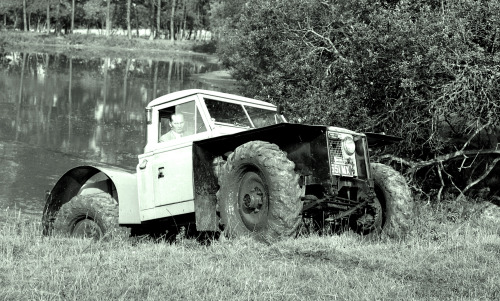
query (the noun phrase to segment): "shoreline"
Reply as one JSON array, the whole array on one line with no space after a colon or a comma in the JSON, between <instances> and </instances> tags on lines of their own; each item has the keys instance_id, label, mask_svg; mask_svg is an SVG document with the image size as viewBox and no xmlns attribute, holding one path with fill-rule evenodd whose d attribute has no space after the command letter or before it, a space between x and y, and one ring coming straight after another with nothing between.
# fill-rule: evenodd
<instances>
[{"instance_id":1,"label":"shoreline","mask_svg":"<svg viewBox=\"0 0 500 301\"><path fill-rule=\"evenodd\" d=\"M136 37L130 40L126 37L120 36L111 36L109 37L96 35L72 34L57 36L51 35L44 33L24 32L0 31L0 52L5 51L37 51L53 53L64 53L71 56L73 51L84 54L104 56L103 55L128 57L143 58L158 58L165 55L192 55L209 57L213 60L216 60L215 49L212 41L194 41L190 40L178 41L162 40L160 39L152 40Z\"/></svg>"},{"instance_id":2,"label":"shoreline","mask_svg":"<svg viewBox=\"0 0 500 301\"><path fill-rule=\"evenodd\" d=\"M0 52L18 51L23 52L38 52L54 54L63 54L69 57L87 58L106 57L132 58L150 60L165 60L172 57L192 56L206 59L208 63L221 65L215 52L213 41L194 41L190 40L180 41L160 40L152 40L136 37L130 40L122 36L114 36L108 37L95 35L71 34L57 37L43 33L0 31ZM193 75L194 79L210 85L214 90L221 89L228 93L237 93L239 86L236 80L231 77L229 70L219 70L200 74Z\"/></svg>"}]
</instances>

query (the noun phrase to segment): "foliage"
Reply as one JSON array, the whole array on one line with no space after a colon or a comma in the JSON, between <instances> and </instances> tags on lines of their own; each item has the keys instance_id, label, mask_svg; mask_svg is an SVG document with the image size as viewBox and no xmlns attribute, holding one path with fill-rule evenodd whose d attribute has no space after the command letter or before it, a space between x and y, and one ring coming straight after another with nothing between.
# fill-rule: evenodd
<instances>
[{"instance_id":1,"label":"foliage","mask_svg":"<svg viewBox=\"0 0 500 301\"><path fill-rule=\"evenodd\" d=\"M84 18L90 22L92 24L96 22L100 22L98 23L103 24L105 23L106 14L105 5L106 3L100 0L89 0L83 5L83 9L85 12L85 16Z\"/></svg>"},{"instance_id":2,"label":"foliage","mask_svg":"<svg viewBox=\"0 0 500 301\"><path fill-rule=\"evenodd\" d=\"M394 152L409 158L428 158L460 148L471 138L466 146L491 147L500 126L500 103L496 97L500 91L500 72L497 31L500 26L500 4L496 1L477 1L467 0L450 2L428 1L421 2L401 1L391 3L365 0L341 1L258 0L247 2L235 9L229 1L213 7L212 15L219 20L213 22L222 33L218 46L219 54L225 66L233 70L234 77L244 82L246 95L282 104L292 121L339 125L362 131L380 131L404 137L404 141Z\"/></svg>"},{"instance_id":3,"label":"foliage","mask_svg":"<svg viewBox=\"0 0 500 301\"><path fill-rule=\"evenodd\" d=\"M45 25L47 16L47 6L49 9L50 22L59 21L67 31L70 26L71 20L72 0L27 0L26 13L32 24L36 23ZM209 28L208 15L210 0L178 0L176 4L176 13L174 17L175 29L178 31L186 25L186 31ZM77 0L75 4L75 28L87 28L94 27L101 28L105 27L107 4L106 0ZM151 28L152 24L156 26L156 10L158 6L158 0L133 0L131 11L131 28ZM0 5L0 16L7 21L8 28L22 29L23 0L1 0ZM127 28L126 1L116 0L111 0L111 23L114 28ZM161 29L167 31L170 26L170 20L172 1L168 0L161 0ZM41 27L35 29L41 31Z\"/></svg>"}]
</instances>

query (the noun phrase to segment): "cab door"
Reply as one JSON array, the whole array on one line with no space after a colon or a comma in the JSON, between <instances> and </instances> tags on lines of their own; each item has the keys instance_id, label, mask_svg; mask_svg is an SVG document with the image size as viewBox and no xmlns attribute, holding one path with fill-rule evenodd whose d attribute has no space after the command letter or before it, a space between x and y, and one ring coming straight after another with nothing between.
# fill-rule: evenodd
<instances>
[{"instance_id":1,"label":"cab door","mask_svg":"<svg viewBox=\"0 0 500 301\"><path fill-rule=\"evenodd\" d=\"M143 220L158 218L185 213L194 210L193 204L182 204L194 200L193 170L193 160L192 155L193 141L207 138L209 134L206 124L207 118L200 114L197 97L193 97L170 103L154 110L154 114L159 114L153 120L158 122L158 141L153 152L146 158L149 162L147 170L142 176L143 180L149 181L148 185L153 191L144 201L141 205ZM182 135L171 135L170 140L160 141L161 137L173 130L171 115L182 115L184 122Z\"/></svg>"}]
</instances>

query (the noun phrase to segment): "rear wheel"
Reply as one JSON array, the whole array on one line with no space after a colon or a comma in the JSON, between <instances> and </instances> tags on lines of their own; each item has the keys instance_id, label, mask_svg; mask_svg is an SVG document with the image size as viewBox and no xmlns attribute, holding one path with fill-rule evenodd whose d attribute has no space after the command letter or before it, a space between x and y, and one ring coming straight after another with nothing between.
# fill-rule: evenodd
<instances>
[{"instance_id":1,"label":"rear wheel","mask_svg":"<svg viewBox=\"0 0 500 301\"><path fill-rule=\"evenodd\" d=\"M53 222L53 233L58 234L76 237L85 237L89 238L100 239L118 236L128 236L129 232L128 229L120 228L118 222L118 204L109 194L101 194L97 195L81 195L73 197L70 201L62 205Z\"/></svg>"},{"instance_id":2,"label":"rear wheel","mask_svg":"<svg viewBox=\"0 0 500 301\"><path fill-rule=\"evenodd\" d=\"M281 237L288 237L296 235L301 219L302 203L300 199L301 190L299 184L299 177L294 170L295 165L277 145L261 141L252 141L239 146L228 158L219 175L219 183L220 189L217 193L222 224L226 235L231 236L250 235L266 241L271 241Z\"/></svg>"}]
</instances>

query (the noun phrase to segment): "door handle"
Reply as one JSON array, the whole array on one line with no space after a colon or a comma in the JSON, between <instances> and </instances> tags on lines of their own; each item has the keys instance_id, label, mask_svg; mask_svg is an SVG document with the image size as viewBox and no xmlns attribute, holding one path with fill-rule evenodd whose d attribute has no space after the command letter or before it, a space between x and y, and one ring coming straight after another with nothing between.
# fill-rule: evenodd
<instances>
[{"instance_id":1,"label":"door handle","mask_svg":"<svg viewBox=\"0 0 500 301\"><path fill-rule=\"evenodd\" d=\"M145 159L140 163L139 168L140 169L142 170L146 168L148 161Z\"/></svg>"},{"instance_id":2,"label":"door handle","mask_svg":"<svg viewBox=\"0 0 500 301\"><path fill-rule=\"evenodd\" d=\"M164 167L160 167L159 169L158 167L158 178L163 178L164 176Z\"/></svg>"}]
</instances>

